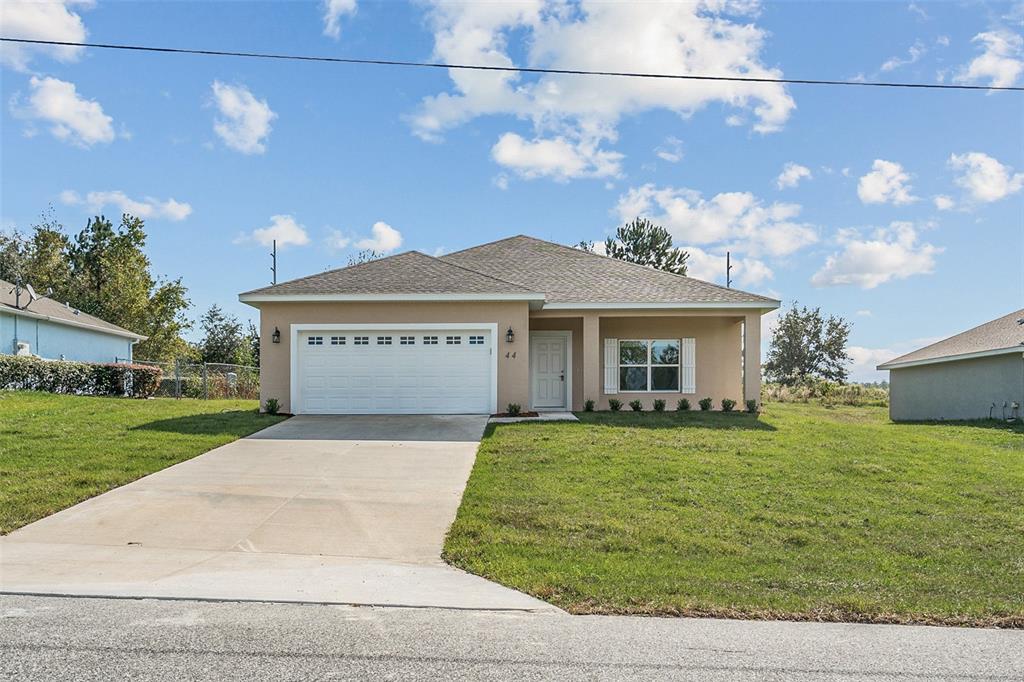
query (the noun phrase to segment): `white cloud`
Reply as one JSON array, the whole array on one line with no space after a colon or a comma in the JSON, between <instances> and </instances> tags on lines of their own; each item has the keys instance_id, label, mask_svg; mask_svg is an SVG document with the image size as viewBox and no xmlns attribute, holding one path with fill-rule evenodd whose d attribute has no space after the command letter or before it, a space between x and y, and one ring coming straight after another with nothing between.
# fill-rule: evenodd
<instances>
[{"instance_id":1,"label":"white cloud","mask_svg":"<svg viewBox=\"0 0 1024 682\"><path fill-rule=\"evenodd\" d=\"M948 47L951 43L950 38L945 35L939 35L935 41L938 46L944 47Z\"/></svg>"},{"instance_id":2,"label":"white cloud","mask_svg":"<svg viewBox=\"0 0 1024 682\"><path fill-rule=\"evenodd\" d=\"M777 178L776 182L778 189L791 188L796 188L802 179L813 179L810 169L802 165L791 162L787 162L782 171Z\"/></svg>"},{"instance_id":3,"label":"white cloud","mask_svg":"<svg viewBox=\"0 0 1024 682\"><path fill-rule=\"evenodd\" d=\"M786 256L818 240L813 226L795 221L802 208L799 204L777 202L767 205L750 192L735 192L721 193L706 200L695 190L669 187L661 188L648 184L628 190L619 199L614 211L622 221L626 221L638 216L646 216L668 229L678 243L698 245L716 244L727 246L733 251L751 255Z\"/></svg>"},{"instance_id":4,"label":"white cloud","mask_svg":"<svg viewBox=\"0 0 1024 682\"><path fill-rule=\"evenodd\" d=\"M879 365L892 359L902 354L887 348L871 348L860 346L849 346L845 349L851 360L849 368L851 380L871 382L885 380L885 371L878 371L874 369Z\"/></svg>"},{"instance_id":5,"label":"white cloud","mask_svg":"<svg viewBox=\"0 0 1024 682\"><path fill-rule=\"evenodd\" d=\"M667 136L662 145L655 149L656 155L661 159L670 163L676 163L683 159L683 151L682 140L673 136Z\"/></svg>"},{"instance_id":6,"label":"white cloud","mask_svg":"<svg viewBox=\"0 0 1024 682\"><path fill-rule=\"evenodd\" d=\"M860 309L855 312L857 316L867 317L871 317L874 315L870 309Z\"/></svg>"},{"instance_id":7,"label":"white cloud","mask_svg":"<svg viewBox=\"0 0 1024 682\"><path fill-rule=\"evenodd\" d=\"M860 178L858 185L858 195L863 203L891 203L897 205L907 204L917 200L911 193L912 188L909 184L910 176L899 163L880 159L873 161L872 170Z\"/></svg>"},{"instance_id":8,"label":"white cloud","mask_svg":"<svg viewBox=\"0 0 1024 682\"><path fill-rule=\"evenodd\" d=\"M1007 30L1001 29L977 34L971 41L983 47L983 52L958 71L953 80L959 83L984 83L996 87L1008 87L1014 85L1024 69L1024 38Z\"/></svg>"},{"instance_id":9,"label":"white cloud","mask_svg":"<svg viewBox=\"0 0 1024 682\"><path fill-rule=\"evenodd\" d=\"M266 139L271 131L271 123L278 115L271 110L266 100L259 100L243 85L231 86L214 80L212 87L214 100L220 115L214 122L214 131L228 147L245 154L261 154L265 152Z\"/></svg>"},{"instance_id":10,"label":"white cloud","mask_svg":"<svg viewBox=\"0 0 1024 682\"><path fill-rule=\"evenodd\" d=\"M965 189L974 200L984 202L993 202L1004 198L1021 190L1024 185L1024 173L1013 173L1012 167L1004 165L994 158L980 152L971 152L963 154L951 154L948 164L951 168L961 172L955 179L956 184Z\"/></svg>"},{"instance_id":11,"label":"white cloud","mask_svg":"<svg viewBox=\"0 0 1024 682\"><path fill-rule=\"evenodd\" d=\"M547 139L536 138L530 142L515 133L508 132L502 135L492 149L492 156L497 163L528 179L546 177L561 181L582 177L605 177L618 175L621 169L620 164L622 154L597 149L597 140L591 139L574 143L562 137Z\"/></svg>"},{"instance_id":12,"label":"white cloud","mask_svg":"<svg viewBox=\"0 0 1024 682\"><path fill-rule=\"evenodd\" d=\"M933 202L937 210L945 211L953 209L955 206L955 201L947 195L937 195L933 197Z\"/></svg>"},{"instance_id":13,"label":"white cloud","mask_svg":"<svg viewBox=\"0 0 1024 682\"><path fill-rule=\"evenodd\" d=\"M372 236L355 241L355 246L360 249L372 250L377 252L386 254L391 252L400 247L403 242L403 238L400 232L383 221L378 221L372 226L371 231Z\"/></svg>"},{"instance_id":14,"label":"white cloud","mask_svg":"<svg viewBox=\"0 0 1024 682\"><path fill-rule=\"evenodd\" d=\"M86 41L87 33L81 17L71 9L72 6L91 7L93 3L55 0L48 2L13 0L4 0L0 13L0 33L5 37L79 43ZM68 46L50 46L1 43L0 48L0 63L19 71L28 71L33 54L46 54L62 62L76 61L84 53L84 48Z\"/></svg>"},{"instance_id":15,"label":"white cloud","mask_svg":"<svg viewBox=\"0 0 1024 682\"><path fill-rule=\"evenodd\" d=\"M59 200L66 205L82 205L88 213L101 214L107 206L114 206L122 213L128 213L144 219L163 218L173 221L182 221L193 212L190 204L173 199L161 200L151 197L145 197L140 200L132 199L120 190L88 192L83 198L72 190L63 190L59 196Z\"/></svg>"},{"instance_id":16,"label":"white cloud","mask_svg":"<svg viewBox=\"0 0 1024 682\"><path fill-rule=\"evenodd\" d=\"M338 230L331 230L325 240L325 243L328 248L333 251L339 251L345 249L351 244L352 240L348 237Z\"/></svg>"},{"instance_id":17,"label":"white cloud","mask_svg":"<svg viewBox=\"0 0 1024 682\"><path fill-rule=\"evenodd\" d=\"M11 106L12 113L19 118L42 121L50 125L49 130L54 137L83 148L88 148L97 143L109 143L116 138L112 118L104 113L101 105L94 100L88 100L78 95L75 84L50 77L33 77L29 81L30 93L23 107L18 96L12 97ZM29 130L28 136L34 136L34 130Z\"/></svg>"},{"instance_id":18,"label":"white cloud","mask_svg":"<svg viewBox=\"0 0 1024 682\"><path fill-rule=\"evenodd\" d=\"M811 282L815 287L850 285L858 286L863 289L872 289L892 279L904 279L914 275L931 273L934 269L936 256L945 249L918 241L918 233L912 223L894 222L887 228L880 228L865 239L858 230L841 230L838 239L843 250L828 257L823 267L812 276Z\"/></svg>"},{"instance_id":19,"label":"white cloud","mask_svg":"<svg viewBox=\"0 0 1024 682\"><path fill-rule=\"evenodd\" d=\"M907 10L910 12L918 15L921 20L927 20L930 18L926 11L915 2L908 3Z\"/></svg>"},{"instance_id":20,"label":"white cloud","mask_svg":"<svg viewBox=\"0 0 1024 682\"><path fill-rule=\"evenodd\" d=\"M343 16L355 14L357 7L356 0L323 0L323 17L324 27L323 34L336 40L340 38L341 20Z\"/></svg>"},{"instance_id":21,"label":"white cloud","mask_svg":"<svg viewBox=\"0 0 1024 682\"><path fill-rule=\"evenodd\" d=\"M923 56L927 53L927 49L921 41L917 40L908 50L906 58L903 58L894 56L882 64L880 68L882 72L889 72L904 66L910 65L916 63Z\"/></svg>"},{"instance_id":22,"label":"white cloud","mask_svg":"<svg viewBox=\"0 0 1024 682\"><path fill-rule=\"evenodd\" d=\"M308 244L310 240L305 227L297 222L292 215L283 214L271 216L271 224L265 227L255 229L251 233L242 235L236 239L234 243L242 243L253 241L263 246L271 246L276 239L278 248L283 248L294 245L301 246Z\"/></svg>"},{"instance_id":23,"label":"white cloud","mask_svg":"<svg viewBox=\"0 0 1024 682\"><path fill-rule=\"evenodd\" d=\"M781 71L764 65L760 58L766 33L750 21L738 22L728 16L737 9L733 3L609 3L590 0L571 6L557 0L533 0L521 3L432 3L428 19L434 34L434 59L449 62L512 67L514 55L527 66L668 73L707 73L765 77L781 77ZM532 123L534 143L562 141L561 147L576 147L576 156L585 158L591 174L611 173L618 163L599 147L603 141L615 141L617 124L623 117L655 109L668 109L685 118L715 102L752 115L754 129L763 133L781 129L796 105L781 84L710 81L681 83L663 79L589 77L549 74L536 76L511 72L481 72L450 70L452 90L426 97L410 119L415 135L435 142L447 130L480 116L511 115ZM572 174L548 172L539 174L562 180ZM572 156L567 148L560 153Z\"/></svg>"},{"instance_id":24,"label":"white cloud","mask_svg":"<svg viewBox=\"0 0 1024 682\"><path fill-rule=\"evenodd\" d=\"M499 189L503 191L507 190L509 186L509 179L508 175L504 173L501 173L493 178L492 179L492 184Z\"/></svg>"}]
</instances>

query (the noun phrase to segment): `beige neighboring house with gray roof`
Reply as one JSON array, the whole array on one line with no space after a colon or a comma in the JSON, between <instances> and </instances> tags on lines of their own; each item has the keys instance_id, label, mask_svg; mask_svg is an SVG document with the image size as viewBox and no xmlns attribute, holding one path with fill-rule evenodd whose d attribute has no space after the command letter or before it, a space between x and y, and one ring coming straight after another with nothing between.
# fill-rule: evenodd
<instances>
[{"instance_id":1,"label":"beige neighboring house with gray roof","mask_svg":"<svg viewBox=\"0 0 1024 682\"><path fill-rule=\"evenodd\" d=\"M1002 317L879 365L877 369L890 371L890 415L893 420L959 420L1020 418L1024 397L1024 308Z\"/></svg>"},{"instance_id":2,"label":"beige neighboring house with gray roof","mask_svg":"<svg viewBox=\"0 0 1024 682\"><path fill-rule=\"evenodd\" d=\"M261 400L276 398L285 413L495 413L516 402L524 410L551 411L581 410L588 399L604 410L612 397L626 403L638 398L648 410L659 397L673 410L679 398L723 400L760 399L760 318L778 307L780 301L520 235L438 257L412 251L243 293L238 299L261 310Z\"/></svg>"},{"instance_id":3,"label":"beige neighboring house with gray roof","mask_svg":"<svg viewBox=\"0 0 1024 682\"><path fill-rule=\"evenodd\" d=\"M47 359L59 359L88 362L111 363L132 361L134 344L148 338L79 310L45 296L31 296L27 287L22 287L19 293L14 283L0 280L0 354L30 355Z\"/></svg>"}]
</instances>

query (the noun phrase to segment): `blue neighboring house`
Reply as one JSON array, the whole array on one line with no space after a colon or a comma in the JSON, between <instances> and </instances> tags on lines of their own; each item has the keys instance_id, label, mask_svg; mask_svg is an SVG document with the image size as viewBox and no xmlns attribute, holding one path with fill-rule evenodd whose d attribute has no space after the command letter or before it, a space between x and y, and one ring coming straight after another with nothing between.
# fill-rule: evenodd
<instances>
[{"instance_id":1,"label":"blue neighboring house","mask_svg":"<svg viewBox=\"0 0 1024 682\"><path fill-rule=\"evenodd\" d=\"M108 363L133 361L133 345L148 338L46 297L37 297L31 300L28 291L22 287L19 297L14 283L0 280L0 353L87 362Z\"/></svg>"}]
</instances>

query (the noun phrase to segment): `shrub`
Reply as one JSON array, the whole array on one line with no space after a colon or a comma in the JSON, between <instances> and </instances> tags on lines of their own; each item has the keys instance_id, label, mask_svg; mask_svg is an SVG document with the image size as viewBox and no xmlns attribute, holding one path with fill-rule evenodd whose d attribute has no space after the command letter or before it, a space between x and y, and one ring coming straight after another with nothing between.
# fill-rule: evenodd
<instances>
[{"instance_id":1,"label":"shrub","mask_svg":"<svg viewBox=\"0 0 1024 682\"><path fill-rule=\"evenodd\" d=\"M736 405L736 401L732 399L724 398L721 402L721 410L724 412L732 412Z\"/></svg>"},{"instance_id":2,"label":"shrub","mask_svg":"<svg viewBox=\"0 0 1024 682\"><path fill-rule=\"evenodd\" d=\"M698 401L700 409L703 411L707 411L711 409L713 402L711 397L705 397Z\"/></svg>"},{"instance_id":3,"label":"shrub","mask_svg":"<svg viewBox=\"0 0 1024 682\"><path fill-rule=\"evenodd\" d=\"M521 405L517 403L509 403L506 409L506 413L510 416L519 416L521 412Z\"/></svg>"},{"instance_id":4,"label":"shrub","mask_svg":"<svg viewBox=\"0 0 1024 682\"><path fill-rule=\"evenodd\" d=\"M265 402L265 410L268 414L273 415L278 414L280 406L278 399L274 398L268 398Z\"/></svg>"},{"instance_id":5,"label":"shrub","mask_svg":"<svg viewBox=\"0 0 1024 682\"><path fill-rule=\"evenodd\" d=\"M688 411L692 408L689 400L685 398L681 398L677 403L677 411Z\"/></svg>"},{"instance_id":6,"label":"shrub","mask_svg":"<svg viewBox=\"0 0 1024 682\"><path fill-rule=\"evenodd\" d=\"M610 410L616 412L620 410L622 406L622 404L620 400L614 398L610 398L608 402Z\"/></svg>"},{"instance_id":7,"label":"shrub","mask_svg":"<svg viewBox=\"0 0 1024 682\"><path fill-rule=\"evenodd\" d=\"M643 410L643 403L639 400L634 400L629 403L630 408L635 412L639 412Z\"/></svg>"},{"instance_id":8,"label":"shrub","mask_svg":"<svg viewBox=\"0 0 1024 682\"><path fill-rule=\"evenodd\" d=\"M0 389L17 390L29 390L78 395L100 395L144 398L151 397L159 386L161 371L158 367L127 364L107 364L49 360L33 357L0 355Z\"/></svg>"},{"instance_id":9,"label":"shrub","mask_svg":"<svg viewBox=\"0 0 1024 682\"><path fill-rule=\"evenodd\" d=\"M586 399L584 405L584 411L589 412L593 412L595 407L595 401L591 399Z\"/></svg>"},{"instance_id":10,"label":"shrub","mask_svg":"<svg viewBox=\"0 0 1024 682\"><path fill-rule=\"evenodd\" d=\"M662 399L655 399L653 402L653 407L654 411L659 412L665 411L666 401Z\"/></svg>"},{"instance_id":11,"label":"shrub","mask_svg":"<svg viewBox=\"0 0 1024 682\"><path fill-rule=\"evenodd\" d=\"M840 404L855 406L888 406L889 394L887 388L876 386L866 386L858 384L841 384L814 378L810 378L793 386L770 383L764 384L762 388L762 402L797 402L804 403L816 401L826 406L832 406Z\"/></svg>"},{"instance_id":12,"label":"shrub","mask_svg":"<svg viewBox=\"0 0 1024 682\"><path fill-rule=\"evenodd\" d=\"M746 412L753 414L757 412L757 401L754 399L749 399L745 401Z\"/></svg>"}]
</instances>

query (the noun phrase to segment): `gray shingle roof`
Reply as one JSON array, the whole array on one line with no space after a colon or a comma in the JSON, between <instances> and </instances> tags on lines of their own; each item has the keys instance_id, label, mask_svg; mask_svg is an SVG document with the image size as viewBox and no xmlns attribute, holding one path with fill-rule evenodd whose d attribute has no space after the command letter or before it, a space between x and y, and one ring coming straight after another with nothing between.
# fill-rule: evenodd
<instances>
[{"instance_id":1,"label":"gray shingle roof","mask_svg":"<svg viewBox=\"0 0 1024 682\"><path fill-rule=\"evenodd\" d=\"M899 365L904 363L926 361L968 354L1019 348L1024 353L1024 325L1017 321L1024 319L1024 308L1002 317L881 364L877 369L887 369L894 365Z\"/></svg>"},{"instance_id":2,"label":"gray shingle roof","mask_svg":"<svg viewBox=\"0 0 1024 682\"><path fill-rule=\"evenodd\" d=\"M20 302L22 312L50 318L58 322L64 322L78 326L89 326L119 335L142 339L146 337L86 313L78 311L48 297L41 297L28 304L28 293L23 290ZM16 305L15 284L0 279L0 312L6 312L13 313L17 310Z\"/></svg>"},{"instance_id":3,"label":"gray shingle roof","mask_svg":"<svg viewBox=\"0 0 1024 682\"><path fill-rule=\"evenodd\" d=\"M704 303L749 304L753 306L777 306L779 302L774 299L639 265L526 236L520 235L442 256L442 260L535 288L546 293L546 303Z\"/></svg>"},{"instance_id":4,"label":"gray shingle roof","mask_svg":"<svg viewBox=\"0 0 1024 682\"><path fill-rule=\"evenodd\" d=\"M537 293L537 289L532 289L414 251L410 251L360 264L324 272L247 292L241 295L305 295L328 294L351 295L413 294L524 294Z\"/></svg>"}]
</instances>

